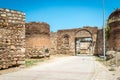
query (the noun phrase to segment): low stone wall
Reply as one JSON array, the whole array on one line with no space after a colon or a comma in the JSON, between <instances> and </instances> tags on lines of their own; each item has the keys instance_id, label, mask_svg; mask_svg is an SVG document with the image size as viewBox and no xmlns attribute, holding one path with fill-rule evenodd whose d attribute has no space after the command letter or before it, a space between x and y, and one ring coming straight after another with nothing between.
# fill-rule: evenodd
<instances>
[{"instance_id":1,"label":"low stone wall","mask_svg":"<svg viewBox=\"0 0 120 80\"><path fill-rule=\"evenodd\" d=\"M26 58L38 58L49 57L50 55L49 51L46 50L48 49L43 49L31 48L27 48L26 51Z\"/></svg>"},{"instance_id":2,"label":"low stone wall","mask_svg":"<svg viewBox=\"0 0 120 80\"><path fill-rule=\"evenodd\" d=\"M0 8L0 69L5 68L7 68L14 65L24 64L25 54L24 56L25 50L25 13L19 11L7 9Z\"/></svg>"}]
</instances>

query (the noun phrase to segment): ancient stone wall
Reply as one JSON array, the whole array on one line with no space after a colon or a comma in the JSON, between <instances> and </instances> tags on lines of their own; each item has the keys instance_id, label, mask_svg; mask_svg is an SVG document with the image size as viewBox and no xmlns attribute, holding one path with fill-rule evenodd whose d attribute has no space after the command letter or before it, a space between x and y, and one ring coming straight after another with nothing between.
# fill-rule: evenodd
<instances>
[{"instance_id":1,"label":"ancient stone wall","mask_svg":"<svg viewBox=\"0 0 120 80\"><path fill-rule=\"evenodd\" d=\"M57 41L57 53L60 54L66 54L75 55L72 53L75 53L75 42L74 41L75 37L74 39L75 35L75 29L71 29L69 30L59 30L57 33L58 36Z\"/></svg>"},{"instance_id":2,"label":"ancient stone wall","mask_svg":"<svg viewBox=\"0 0 120 80\"><path fill-rule=\"evenodd\" d=\"M115 64L117 60L117 64L118 63L120 62L119 54L120 56L120 9L118 9L116 10L110 14L109 18L108 19L108 24L110 28L110 36L107 42L108 42L108 46L110 47L107 47L107 53L106 54L108 59L111 55L114 61ZM110 51L115 51L111 53L110 52Z\"/></svg>"},{"instance_id":3,"label":"ancient stone wall","mask_svg":"<svg viewBox=\"0 0 120 80\"><path fill-rule=\"evenodd\" d=\"M51 46L49 47L51 47L50 50L50 54L57 54L57 39L58 35L57 37L57 32L51 32L50 35Z\"/></svg>"},{"instance_id":4,"label":"ancient stone wall","mask_svg":"<svg viewBox=\"0 0 120 80\"><path fill-rule=\"evenodd\" d=\"M97 35L98 28L96 27L85 27L83 28L79 29L81 28L75 29L61 30L60 29L57 33L58 38L57 36L57 53L60 54L66 54L75 55L76 51L75 53L76 49L75 51L76 47L76 39L78 38L91 37L92 39L92 54L95 54L95 49L96 45Z\"/></svg>"},{"instance_id":5,"label":"ancient stone wall","mask_svg":"<svg viewBox=\"0 0 120 80\"><path fill-rule=\"evenodd\" d=\"M110 48L114 50L120 51L120 9L115 10L112 14L111 12L111 15L109 16L108 23L111 30L110 31L110 41L109 39L110 43Z\"/></svg>"},{"instance_id":6,"label":"ancient stone wall","mask_svg":"<svg viewBox=\"0 0 120 80\"><path fill-rule=\"evenodd\" d=\"M0 8L0 69L3 68L7 68L14 65L24 64L25 54L24 56L25 50L25 13L19 11L7 9Z\"/></svg>"},{"instance_id":7,"label":"ancient stone wall","mask_svg":"<svg viewBox=\"0 0 120 80\"><path fill-rule=\"evenodd\" d=\"M99 29L97 35L96 50L95 52L98 53L95 55L99 54L103 54L103 29Z\"/></svg>"},{"instance_id":8,"label":"ancient stone wall","mask_svg":"<svg viewBox=\"0 0 120 80\"><path fill-rule=\"evenodd\" d=\"M50 41L50 27L47 23L41 22L32 22L30 23L26 23L26 53L27 57L39 57L44 56L44 53L42 52L46 52L46 49L47 51L50 50L50 44L51 46Z\"/></svg>"}]
</instances>

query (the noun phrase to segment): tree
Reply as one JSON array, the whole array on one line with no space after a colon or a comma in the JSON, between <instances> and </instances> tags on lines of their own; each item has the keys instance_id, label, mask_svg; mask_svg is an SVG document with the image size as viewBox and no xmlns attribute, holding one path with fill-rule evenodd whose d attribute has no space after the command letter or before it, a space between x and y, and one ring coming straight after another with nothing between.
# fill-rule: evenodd
<instances>
[{"instance_id":1,"label":"tree","mask_svg":"<svg viewBox=\"0 0 120 80\"><path fill-rule=\"evenodd\" d=\"M105 31L106 39L108 40L110 36L110 28L108 24L105 26Z\"/></svg>"}]
</instances>

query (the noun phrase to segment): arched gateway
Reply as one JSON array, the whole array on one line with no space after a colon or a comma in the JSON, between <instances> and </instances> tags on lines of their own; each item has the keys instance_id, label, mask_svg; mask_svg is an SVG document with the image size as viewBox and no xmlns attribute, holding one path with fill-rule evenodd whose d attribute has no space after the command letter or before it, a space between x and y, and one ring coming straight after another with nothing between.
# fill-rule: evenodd
<instances>
[{"instance_id":1,"label":"arched gateway","mask_svg":"<svg viewBox=\"0 0 120 80\"><path fill-rule=\"evenodd\" d=\"M94 54L98 52L94 52L97 50L94 50L98 47L96 46L97 42L96 44L97 36L98 28L96 27L83 27L85 28L71 29L63 30L59 30L57 33L57 39L56 41L57 45L56 43L57 47L56 45L57 51L57 53L62 54L68 54L72 55L81 54Z\"/></svg>"},{"instance_id":2,"label":"arched gateway","mask_svg":"<svg viewBox=\"0 0 120 80\"><path fill-rule=\"evenodd\" d=\"M93 41L92 40L92 36L91 32L85 29L82 29L78 31L75 33L75 51L76 55L79 54L92 54L93 47L92 43Z\"/></svg>"}]
</instances>

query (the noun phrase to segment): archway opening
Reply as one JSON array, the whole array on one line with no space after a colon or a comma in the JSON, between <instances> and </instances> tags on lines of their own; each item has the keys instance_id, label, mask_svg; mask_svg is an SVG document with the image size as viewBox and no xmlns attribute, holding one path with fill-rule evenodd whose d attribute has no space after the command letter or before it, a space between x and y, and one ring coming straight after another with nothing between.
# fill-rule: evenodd
<instances>
[{"instance_id":1,"label":"archway opening","mask_svg":"<svg viewBox=\"0 0 120 80\"><path fill-rule=\"evenodd\" d=\"M92 44L93 40L92 42L92 36L90 32L86 30L81 30L76 33L75 42L75 51L76 55L83 54L92 54L93 48Z\"/></svg>"}]
</instances>

